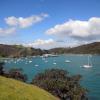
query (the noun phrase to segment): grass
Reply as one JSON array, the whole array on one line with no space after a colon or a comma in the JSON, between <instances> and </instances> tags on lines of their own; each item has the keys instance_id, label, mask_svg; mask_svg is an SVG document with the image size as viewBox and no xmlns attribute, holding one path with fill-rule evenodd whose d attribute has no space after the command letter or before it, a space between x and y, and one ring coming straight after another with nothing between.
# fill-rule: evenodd
<instances>
[{"instance_id":1,"label":"grass","mask_svg":"<svg viewBox=\"0 0 100 100\"><path fill-rule=\"evenodd\" d=\"M39 88L39 87L31 85L29 85L25 83L12 79L3 77L0 76L0 100L60 100L44 90Z\"/></svg>"}]
</instances>

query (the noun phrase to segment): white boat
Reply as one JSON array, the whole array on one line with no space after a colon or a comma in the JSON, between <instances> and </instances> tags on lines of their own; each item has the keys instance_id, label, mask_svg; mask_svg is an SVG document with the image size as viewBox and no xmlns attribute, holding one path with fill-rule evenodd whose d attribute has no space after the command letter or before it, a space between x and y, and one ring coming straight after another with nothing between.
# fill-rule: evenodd
<instances>
[{"instance_id":1,"label":"white boat","mask_svg":"<svg viewBox=\"0 0 100 100\"><path fill-rule=\"evenodd\" d=\"M43 54L42 58L43 56L45 58L50 57L57 57L59 55L49 54Z\"/></svg>"},{"instance_id":2,"label":"white boat","mask_svg":"<svg viewBox=\"0 0 100 100\"><path fill-rule=\"evenodd\" d=\"M69 60L65 60L66 63L70 63L72 61Z\"/></svg>"},{"instance_id":3,"label":"white boat","mask_svg":"<svg viewBox=\"0 0 100 100\"><path fill-rule=\"evenodd\" d=\"M91 68L93 66L89 65L83 65L84 68Z\"/></svg>"},{"instance_id":4,"label":"white boat","mask_svg":"<svg viewBox=\"0 0 100 100\"><path fill-rule=\"evenodd\" d=\"M54 62L53 64L55 65L58 64Z\"/></svg>"},{"instance_id":5,"label":"white boat","mask_svg":"<svg viewBox=\"0 0 100 100\"><path fill-rule=\"evenodd\" d=\"M88 64L83 65L82 67L85 68L91 68L92 66L92 64L90 62L90 56L88 56ZM91 55L91 57L92 57L92 56Z\"/></svg>"},{"instance_id":6,"label":"white boat","mask_svg":"<svg viewBox=\"0 0 100 100\"><path fill-rule=\"evenodd\" d=\"M35 67L36 67L40 66L36 64Z\"/></svg>"},{"instance_id":7,"label":"white boat","mask_svg":"<svg viewBox=\"0 0 100 100\"><path fill-rule=\"evenodd\" d=\"M30 63L32 63L31 59L29 62Z\"/></svg>"}]
</instances>

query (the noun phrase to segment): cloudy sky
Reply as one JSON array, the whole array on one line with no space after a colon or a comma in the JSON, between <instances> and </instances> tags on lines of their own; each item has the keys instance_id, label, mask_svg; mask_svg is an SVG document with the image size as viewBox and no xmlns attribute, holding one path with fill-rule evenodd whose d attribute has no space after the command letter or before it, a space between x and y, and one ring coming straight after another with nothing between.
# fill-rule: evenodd
<instances>
[{"instance_id":1,"label":"cloudy sky","mask_svg":"<svg viewBox=\"0 0 100 100\"><path fill-rule=\"evenodd\" d=\"M25 46L31 46L37 48L48 49L56 47L64 47L75 46L80 45L86 43L90 43L96 41L100 41L100 0L0 0L0 44L21 44Z\"/></svg>"}]
</instances>

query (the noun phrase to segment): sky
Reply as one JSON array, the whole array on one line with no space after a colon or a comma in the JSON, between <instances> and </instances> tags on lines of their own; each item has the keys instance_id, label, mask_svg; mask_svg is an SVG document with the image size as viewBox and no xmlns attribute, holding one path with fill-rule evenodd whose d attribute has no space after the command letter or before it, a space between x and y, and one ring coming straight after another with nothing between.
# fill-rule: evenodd
<instances>
[{"instance_id":1,"label":"sky","mask_svg":"<svg viewBox=\"0 0 100 100\"><path fill-rule=\"evenodd\" d=\"M89 43L97 41L100 41L100 0L0 0L0 44L19 44L36 48L47 49L58 47L70 47L80 45L85 43Z\"/></svg>"}]
</instances>

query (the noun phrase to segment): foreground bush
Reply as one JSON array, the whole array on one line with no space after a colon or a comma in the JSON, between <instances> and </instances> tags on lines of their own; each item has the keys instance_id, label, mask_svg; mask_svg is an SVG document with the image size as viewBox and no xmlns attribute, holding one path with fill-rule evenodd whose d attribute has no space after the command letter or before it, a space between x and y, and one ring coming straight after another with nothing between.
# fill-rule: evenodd
<instances>
[{"instance_id":1,"label":"foreground bush","mask_svg":"<svg viewBox=\"0 0 100 100\"><path fill-rule=\"evenodd\" d=\"M0 62L0 75L4 75L4 62Z\"/></svg>"},{"instance_id":2,"label":"foreground bush","mask_svg":"<svg viewBox=\"0 0 100 100\"><path fill-rule=\"evenodd\" d=\"M6 74L7 77L12 78L25 82L27 81L27 75L23 73L23 70L21 69L16 68L12 68L8 73L9 74Z\"/></svg>"},{"instance_id":3,"label":"foreground bush","mask_svg":"<svg viewBox=\"0 0 100 100\"><path fill-rule=\"evenodd\" d=\"M80 86L79 81L81 78L81 76L79 75L73 76L69 76L68 72L64 71L66 70L54 69L50 69L52 70L47 70L43 73L41 73L37 75L35 75L37 76L33 79L32 84L34 84L48 91L54 95L57 96L62 100L87 100L86 95L85 97L86 91L86 90Z\"/></svg>"},{"instance_id":4,"label":"foreground bush","mask_svg":"<svg viewBox=\"0 0 100 100\"><path fill-rule=\"evenodd\" d=\"M0 75L10 78L12 78L25 82L27 81L27 75L23 73L23 70L19 68L13 68L8 71L9 72L4 71L4 65L5 63L4 62L0 62Z\"/></svg>"}]
</instances>

